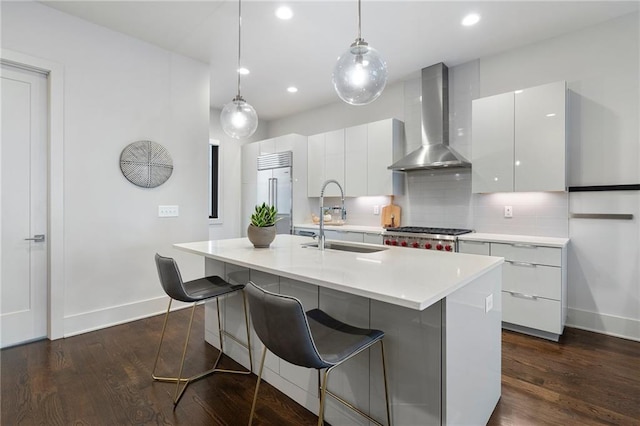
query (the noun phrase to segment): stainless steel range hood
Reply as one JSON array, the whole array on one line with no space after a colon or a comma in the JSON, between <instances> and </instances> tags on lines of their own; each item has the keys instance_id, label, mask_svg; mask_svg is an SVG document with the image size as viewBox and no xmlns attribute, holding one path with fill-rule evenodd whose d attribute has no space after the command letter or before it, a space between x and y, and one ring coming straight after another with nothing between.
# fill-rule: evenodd
<instances>
[{"instance_id":1,"label":"stainless steel range hood","mask_svg":"<svg viewBox=\"0 0 640 426\"><path fill-rule=\"evenodd\" d=\"M400 160L388 167L388 169L402 171L422 170L452 168L471 168L471 163L449 146L449 128L448 117L449 113L448 90L448 69L442 62L429 67L422 69L422 104L421 125L422 143L421 147L405 156Z\"/></svg>"}]
</instances>

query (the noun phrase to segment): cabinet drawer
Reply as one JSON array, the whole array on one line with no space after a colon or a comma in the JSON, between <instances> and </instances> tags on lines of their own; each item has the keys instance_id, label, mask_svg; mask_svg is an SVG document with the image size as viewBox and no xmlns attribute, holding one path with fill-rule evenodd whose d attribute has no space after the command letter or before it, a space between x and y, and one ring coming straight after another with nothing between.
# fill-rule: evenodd
<instances>
[{"instance_id":1,"label":"cabinet drawer","mask_svg":"<svg viewBox=\"0 0 640 426\"><path fill-rule=\"evenodd\" d=\"M505 257L505 260L555 266L561 266L562 256L562 248L537 246L526 244L515 244L491 243L491 256Z\"/></svg>"},{"instance_id":2,"label":"cabinet drawer","mask_svg":"<svg viewBox=\"0 0 640 426\"><path fill-rule=\"evenodd\" d=\"M503 267L503 290L510 291L527 295L542 297L550 299L560 300L562 283L561 268L557 267L514 262L506 261Z\"/></svg>"},{"instance_id":3,"label":"cabinet drawer","mask_svg":"<svg viewBox=\"0 0 640 426\"><path fill-rule=\"evenodd\" d=\"M382 235L378 234L371 234L365 233L363 236L363 242L365 243L374 244L378 244L382 245L383 243L383 239Z\"/></svg>"},{"instance_id":4,"label":"cabinet drawer","mask_svg":"<svg viewBox=\"0 0 640 426\"><path fill-rule=\"evenodd\" d=\"M485 255L490 255L490 244L486 242L480 241L459 241L459 245L458 247L460 253L476 254Z\"/></svg>"},{"instance_id":5,"label":"cabinet drawer","mask_svg":"<svg viewBox=\"0 0 640 426\"><path fill-rule=\"evenodd\" d=\"M561 304L559 301L540 298L531 299L527 299L516 296L507 291L502 291L502 321L549 332L549 333L562 334L562 328L561 315L562 317Z\"/></svg>"}]
</instances>

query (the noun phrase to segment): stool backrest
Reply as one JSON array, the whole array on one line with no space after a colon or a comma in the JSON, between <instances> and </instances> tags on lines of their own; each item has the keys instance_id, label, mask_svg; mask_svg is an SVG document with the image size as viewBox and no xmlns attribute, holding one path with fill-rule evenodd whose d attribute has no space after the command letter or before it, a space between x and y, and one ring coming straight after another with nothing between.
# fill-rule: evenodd
<instances>
[{"instance_id":1,"label":"stool backrest","mask_svg":"<svg viewBox=\"0 0 640 426\"><path fill-rule=\"evenodd\" d=\"M313 340L305 312L302 303L296 298L289 296L272 293L258 287L251 281L243 288L248 297L253 327L261 341L272 353L290 363L309 368L325 368L330 366L321 359Z\"/></svg>"},{"instance_id":2,"label":"stool backrest","mask_svg":"<svg viewBox=\"0 0 640 426\"><path fill-rule=\"evenodd\" d=\"M160 282L167 295L173 299L185 302L192 302L193 300L187 294L184 288L180 272L177 264L173 258L161 256L156 252L155 259Z\"/></svg>"}]
</instances>

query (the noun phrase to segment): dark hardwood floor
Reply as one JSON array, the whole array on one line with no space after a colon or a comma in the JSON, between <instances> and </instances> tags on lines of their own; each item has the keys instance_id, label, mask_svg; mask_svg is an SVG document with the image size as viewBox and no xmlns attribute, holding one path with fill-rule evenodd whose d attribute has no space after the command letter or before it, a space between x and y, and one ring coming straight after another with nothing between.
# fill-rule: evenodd
<instances>
[{"instance_id":1,"label":"dark hardwood floor","mask_svg":"<svg viewBox=\"0 0 640 426\"><path fill-rule=\"evenodd\" d=\"M57 341L42 341L1 350L1 425L247 425L256 376L217 374L192 384L174 412L171 397L174 385L151 381L150 374L164 316L158 316ZM567 328L561 341L557 343L503 331L503 364L502 397L488 425L640 425L640 343ZM262 384L257 411L256 425L314 425L318 418L268 385ZM191 355L187 373L205 369L218 352L203 341L203 308L199 307L189 350ZM164 359L178 361L189 311L173 313ZM222 364L228 368L239 368L232 360L223 357ZM170 373L169 364L161 364L162 373Z\"/></svg>"}]
</instances>

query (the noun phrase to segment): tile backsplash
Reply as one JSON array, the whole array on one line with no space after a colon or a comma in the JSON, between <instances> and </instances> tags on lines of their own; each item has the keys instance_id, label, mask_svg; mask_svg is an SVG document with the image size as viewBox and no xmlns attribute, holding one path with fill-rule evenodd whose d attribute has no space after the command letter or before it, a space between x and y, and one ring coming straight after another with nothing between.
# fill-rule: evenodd
<instances>
[{"instance_id":1,"label":"tile backsplash","mask_svg":"<svg viewBox=\"0 0 640 426\"><path fill-rule=\"evenodd\" d=\"M403 208L403 223L418 226L426 226L464 228L470 228L480 232L531 235L535 236L568 237L568 193L560 192L544 192L471 194L471 174L469 170L451 171L423 171L408 173L407 178L407 191L405 196L395 198ZM513 206L513 218L504 218L504 206Z\"/></svg>"},{"instance_id":2,"label":"tile backsplash","mask_svg":"<svg viewBox=\"0 0 640 426\"><path fill-rule=\"evenodd\" d=\"M395 197L395 203L402 207L402 225L459 228L473 229L477 232L497 233L555 237L569 237L568 225L569 195L563 192L496 193L490 194L471 194L471 172L465 169L441 171L415 171L407 174L405 195ZM388 204L389 197L360 197L347 199L348 223L369 226L380 226L380 215L373 215L373 207ZM504 218L504 206L512 206L513 218ZM327 205L337 204L338 199L329 199ZM317 199L313 199L315 203L317 208Z\"/></svg>"}]
</instances>

